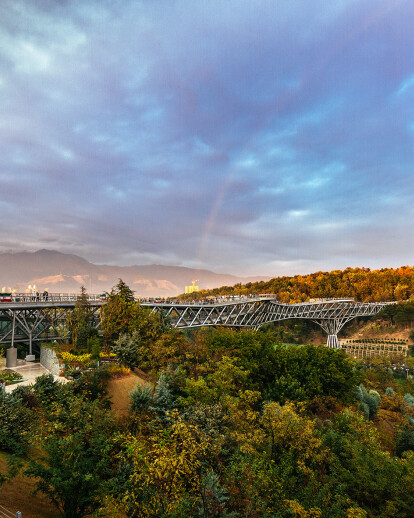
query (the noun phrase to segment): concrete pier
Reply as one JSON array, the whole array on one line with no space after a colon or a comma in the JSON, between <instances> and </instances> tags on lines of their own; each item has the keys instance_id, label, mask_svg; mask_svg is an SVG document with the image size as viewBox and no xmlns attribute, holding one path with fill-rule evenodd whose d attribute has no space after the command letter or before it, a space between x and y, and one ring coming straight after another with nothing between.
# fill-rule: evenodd
<instances>
[{"instance_id":1,"label":"concrete pier","mask_svg":"<svg viewBox=\"0 0 414 518\"><path fill-rule=\"evenodd\" d=\"M6 368L13 368L17 366L17 349L15 348L8 348L6 352Z\"/></svg>"}]
</instances>

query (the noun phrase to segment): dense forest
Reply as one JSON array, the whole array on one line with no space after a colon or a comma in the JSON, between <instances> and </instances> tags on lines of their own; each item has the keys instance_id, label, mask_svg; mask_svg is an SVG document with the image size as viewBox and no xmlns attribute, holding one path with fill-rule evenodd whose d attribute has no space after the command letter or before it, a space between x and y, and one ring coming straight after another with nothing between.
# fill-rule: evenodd
<instances>
[{"instance_id":1,"label":"dense forest","mask_svg":"<svg viewBox=\"0 0 414 518\"><path fill-rule=\"evenodd\" d=\"M33 481L35 489L49 500L52 510L47 516L81 517L90 516L185 518L247 517L252 518L336 518L413 517L414 499L414 358L382 358L363 361L349 357L342 351L308 345L285 345L272 327L259 331L236 331L229 329L205 329L182 332L170 328L168 320L137 305L128 287L121 281L110 295L102 313L101 335L90 326L88 304L83 292L69 323L73 335L71 344L50 344L65 361L66 384L61 384L50 375L39 377L33 387L18 387L12 392L0 395L0 486L0 503L3 488L10 487L24 475ZM127 412L121 415L115 411L116 382L124 377L135 379ZM116 358L118 363L98 364L102 355Z\"/></svg>"},{"instance_id":2,"label":"dense forest","mask_svg":"<svg viewBox=\"0 0 414 518\"><path fill-rule=\"evenodd\" d=\"M275 294L279 302L292 303L306 301L312 298L343 297L352 297L356 300L365 302L378 301L400 301L407 300L414 296L414 267L404 266L396 269L386 268L379 270L371 270L367 268L350 268L328 272L318 272L307 275L286 276L274 278L268 281L262 281L243 285L227 286L210 290L203 290L197 293L182 295L181 298L201 298L209 296L226 295L245 295L255 293L261 293Z\"/></svg>"}]
</instances>

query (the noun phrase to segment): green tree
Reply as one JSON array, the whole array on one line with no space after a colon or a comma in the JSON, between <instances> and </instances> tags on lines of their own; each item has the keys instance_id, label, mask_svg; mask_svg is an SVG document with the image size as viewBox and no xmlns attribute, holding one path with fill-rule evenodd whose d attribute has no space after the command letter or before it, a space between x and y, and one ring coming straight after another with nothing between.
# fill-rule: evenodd
<instances>
[{"instance_id":1,"label":"green tree","mask_svg":"<svg viewBox=\"0 0 414 518\"><path fill-rule=\"evenodd\" d=\"M345 411L336 416L330 428L326 431L324 439L324 446L330 449L332 456L328 470L331 498L346 497L350 504L363 509L370 518L378 516L386 518L400 517L405 518L411 517L414 503L414 481L412 475L414 467L414 452L407 452L404 459L396 459L387 452L382 451L377 431L361 414L355 414L349 411Z\"/></svg>"},{"instance_id":2,"label":"green tree","mask_svg":"<svg viewBox=\"0 0 414 518\"><path fill-rule=\"evenodd\" d=\"M91 309L85 287L82 285L80 294L78 297L73 311L68 316L68 324L75 347L80 348L86 348L87 344L87 339L98 332L91 326Z\"/></svg>"},{"instance_id":3,"label":"green tree","mask_svg":"<svg viewBox=\"0 0 414 518\"><path fill-rule=\"evenodd\" d=\"M356 396L360 403L360 408L364 415L367 420L370 419L377 413L379 405L381 401L381 396L377 391L373 390L367 391L365 387L361 384L356 391Z\"/></svg>"},{"instance_id":4,"label":"green tree","mask_svg":"<svg viewBox=\"0 0 414 518\"><path fill-rule=\"evenodd\" d=\"M276 347L276 353L273 365L274 381L272 385L268 387L266 394L268 398L282 402L286 400L310 400L316 397L330 396L345 402L353 400L355 387L361 382L362 374L355 369L353 361L343 351L331 349L325 347L305 346L298 347L294 346L286 347Z\"/></svg>"},{"instance_id":5,"label":"green tree","mask_svg":"<svg viewBox=\"0 0 414 518\"><path fill-rule=\"evenodd\" d=\"M176 407L176 402L173 395L169 385L169 380L167 374L164 372L162 372L157 382L153 399L153 404L148 409L156 412L159 420L164 424L168 423L171 418L171 414L172 410Z\"/></svg>"},{"instance_id":6,"label":"green tree","mask_svg":"<svg viewBox=\"0 0 414 518\"><path fill-rule=\"evenodd\" d=\"M3 393L0 389L0 450L9 453L20 455L27 453L29 445L29 433L32 428L35 421L35 414L24 405L21 398L16 395Z\"/></svg>"},{"instance_id":7,"label":"green tree","mask_svg":"<svg viewBox=\"0 0 414 518\"><path fill-rule=\"evenodd\" d=\"M37 491L44 493L57 507L65 518L80 518L100 508L102 499L105 493L105 481L111 477L111 457L108 439L111 428L111 420L108 413L102 410L97 402L90 402L72 396L67 398L64 404L55 405L42 429L40 446L42 454L31 459L25 474L36 479L35 486Z\"/></svg>"},{"instance_id":8,"label":"green tree","mask_svg":"<svg viewBox=\"0 0 414 518\"><path fill-rule=\"evenodd\" d=\"M131 411L138 413L144 412L149 409L150 405L154 403L154 399L150 385L143 386L139 381L136 387L130 394L131 404Z\"/></svg>"},{"instance_id":9,"label":"green tree","mask_svg":"<svg viewBox=\"0 0 414 518\"><path fill-rule=\"evenodd\" d=\"M111 289L111 295L117 295L122 298L127 302L134 302L135 300L134 295L134 291L132 291L128 285L120 278L118 282L115 287Z\"/></svg>"},{"instance_id":10,"label":"green tree","mask_svg":"<svg viewBox=\"0 0 414 518\"><path fill-rule=\"evenodd\" d=\"M156 313L151 313L151 309L141 307L139 303L134 301L133 296L128 294L133 292L123 283L121 287L113 289L108 296L105 304L102 308L101 315L101 328L106 345L110 346L114 344L121 334L131 334L135 331L138 331L144 341L149 341L154 340L164 332L167 324L161 316Z\"/></svg>"},{"instance_id":11,"label":"green tree","mask_svg":"<svg viewBox=\"0 0 414 518\"><path fill-rule=\"evenodd\" d=\"M118 339L112 347L112 352L116 354L119 364L123 365L132 369L139 366L141 359L141 347L142 339L140 334L138 331L134 331L131 335L125 334L121 334Z\"/></svg>"},{"instance_id":12,"label":"green tree","mask_svg":"<svg viewBox=\"0 0 414 518\"><path fill-rule=\"evenodd\" d=\"M183 517L198 516L200 490L203 480L204 466L206 459L206 452L209 445L205 438L196 427L189 425L175 413L168 428L156 430L147 437L136 437L130 436L125 439L124 449L126 460L132 468L132 472L128 479L124 495L120 495L124 503L128 506L129 516L138 518L165 517Z\"/></svg>"}]
</instances>

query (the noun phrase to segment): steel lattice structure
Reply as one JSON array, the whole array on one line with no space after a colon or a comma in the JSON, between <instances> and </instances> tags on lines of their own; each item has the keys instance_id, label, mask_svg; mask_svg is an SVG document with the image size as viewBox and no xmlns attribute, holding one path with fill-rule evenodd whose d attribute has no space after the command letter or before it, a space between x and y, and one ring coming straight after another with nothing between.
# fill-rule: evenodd
<instances>
[{"instance_id":1,"label":"steel lattice structure","mask_svg":"<svg viewBox=\"0 0 414 518\"><path fill-rule=\"evenodd\" d=\"M374 315L391 303L387 302L366 303L356 302L350 299L338 299L292 304L283 304L274 299L264 299L259 297L255 299L241 299L223 303L202 305L194 304L141 304L150 307L152 311L161 312L170 318L173 326L181 329L205 326L216 326L243 327L257 329L267 323L291 319L309 319L321 326L328 335L327 347L339 348L337 335L346 323L357 317Z\"/></svg>"},{"instance_id":2,"label":"steel lattice structure","mask_svg":"<svg viewBox=\"0 0 414 518\"><path fill-rule=\"evenodd\" d=\"M32 343L38 341L46 341L68 337L67 321L69 313L74 310L77 298L76 296L63 296L51 295L47 301L27 300L4 302L0 303L0 344L13 344L17 342L29 342L29 355L32 355ZM90 323L99 329L100 323L100 308L104 302L93 296L89 298L90 318Z\"/></svg>"},{"instance_id":3,"label":"steel lattice structure","mask_svg":"<svg viewBox=\"0 0 414 518\"><path fill-rule=\"evenodd\" d=\"M203 304L198 303L184 304L176 301L171 303L141 302L142 306L169 317L172 326L179 329L208 326L221 326L257 329L267 323L291 319L309 319L320 325L328 335L327 347L339 348L337 334L347 322L357 317L374 315L391 302L362 303L347 299L327 299L295 304L282 304L274 298L259 297L253 298L242 298ZM57 339L65 336L68 313L74 310L77 295L63 295L49 294L46 300L24 296L13 296L12 300L0 303L0 343L29 342L30 354L33 342ZM100 327L100 309L105 302L99 296L89 295L90 316L91 324Z\"/></svg>"}]
</instances>

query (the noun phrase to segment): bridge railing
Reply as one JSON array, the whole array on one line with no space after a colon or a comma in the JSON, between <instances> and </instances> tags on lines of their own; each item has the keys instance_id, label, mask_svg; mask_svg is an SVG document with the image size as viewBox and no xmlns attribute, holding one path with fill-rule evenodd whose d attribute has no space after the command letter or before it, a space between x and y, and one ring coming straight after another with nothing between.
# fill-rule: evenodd
<instances>
[{"instance_id":1,"label":"bridge railing","mask_svg":"<svg viewBox=\"0 0 414 518\"><path fill-rule=\"evenodd\" d=\"M10 294L0 293L0 303L5 302L21 303L36 302L75 302L79 299L79 294L67 293L51 293L45 292L41 293L35 292L37 293L14 293ZM105 300L105 294L88 294L87 297L88 301L95 302Z\"/></svg>"},{"instance_id":2,"label":"bridge railing","mask_svg":"<svg viewBox=\"0 0 414 518\"><path fill-rule=\"evenodd\" d=\"M235 295L223 296L209 297L202 299L182 299L170 298L148 297L137 297L136 300L143 304L182 305L197 305L220 304L245 302L263 300L276 300L276 296L272 294L249 294L247 295Z\"/></svg>"}]
</instances>

